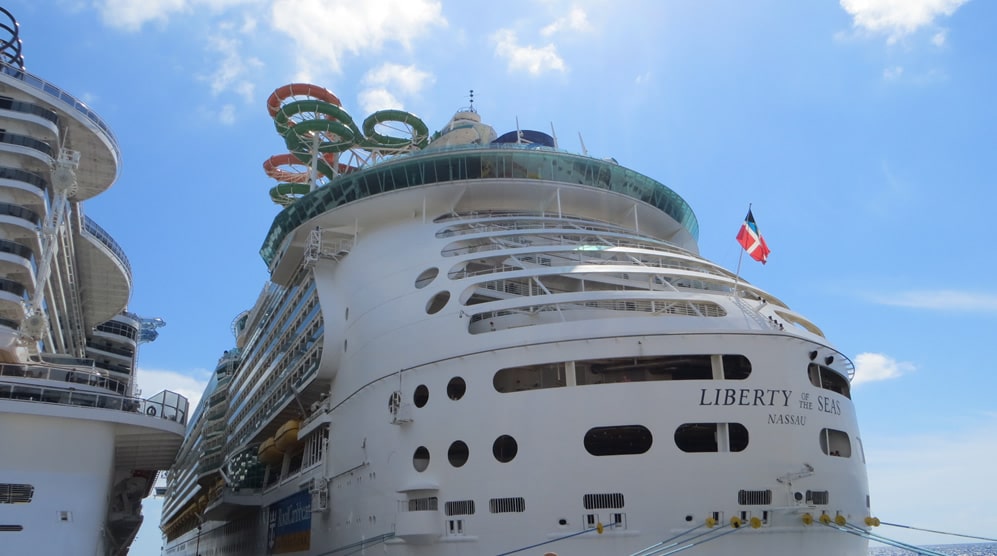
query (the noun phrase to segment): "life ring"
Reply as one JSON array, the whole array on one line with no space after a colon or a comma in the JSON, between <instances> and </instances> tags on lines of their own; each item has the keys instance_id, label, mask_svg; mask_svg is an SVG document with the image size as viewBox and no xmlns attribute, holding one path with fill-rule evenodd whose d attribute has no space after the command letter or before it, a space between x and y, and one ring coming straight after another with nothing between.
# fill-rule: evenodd
<instances>
[{"instance_id":1,"label":"life ring","mask_svg":"<svg viewBox=\"0 0 997 556\"><path fill-rule=\"evenodd\" d=\"M156 416L157 412L155 406L151 406L147 408L146 413L147 415L152 416Z\"/></svg>"}]
</instances>

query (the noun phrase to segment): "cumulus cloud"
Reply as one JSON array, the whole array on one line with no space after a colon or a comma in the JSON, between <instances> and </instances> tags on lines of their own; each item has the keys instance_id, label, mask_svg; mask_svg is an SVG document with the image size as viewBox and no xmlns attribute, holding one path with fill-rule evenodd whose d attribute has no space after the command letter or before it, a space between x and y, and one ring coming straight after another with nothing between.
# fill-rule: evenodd
<instances>
[{"instance_id":1,"label":"cumulus cloud","mask_svg":"<svg viewBox=\"0 0 997 556\"><path fill-rule=\"evenodd\" d=\"M380 86L395 88L406 94L417 94L428 84L432 83L434 79L432 75L419 69L413 65L407 66L391 63L385 63L377 68L368 71L362 79L364 85L375 87Z\"/></svg>"},{"instance_id":2,"label":"cumulus cloud","mask_svg":"<svg viewBox=\"0 0 997 556\"><path fill-rule=\"evenodd\" d=\"M209 82L212 94L216 96L226 92L231 92L243 97L247 103L255 102L255 86L252 80L264 65L262 61L254 57L244 55L243 41L236 37L224 35L233 29L223 26L221 33L209 39L209 48L219 55L216 69L204 79Z\"/></svg>"},{"instance_id":3,"label":"cumulus cloud","mask_svg":"<svg viewBox=\"0 0 997 556\"><path fill-rule=\"evenodd\" d=\"M855 374L851 385L856 385L864 383L893 379L914 371L916 366L907 362L902 362L883 354L875 353L860 353L855 358Z\"/></svg>"},{"instance_id":4,"label":"cumulus cloud","mask_svg":"<svg viewBox=\"0 0 997 556\"><path fill-rule=\"evenodd\" d=\"M219 11L231 6L259 2L257 0L98 0L95 5L104 23L109 26L131 32L140 30L146 23L155 22L166 24L171 16L191 11L201 7L216 11Z\"/></svg>"},{"instance_id":5,"label":"cumulus cloud","mask_svg":"<svg viewBox=\"0 0 997 556\"><path fill-rule=\"evenodd\" d=\"M372 113L379 110L388 109L403 109L404 105L393 94L383 87L365 89L359 93L359 102L364 113Z\"/></svg>"},{"instance_id":6,"label":"cumulus cloud","mask_svg":"<svg viewBox=\"0 0 997 556\"><path fill-rule=\"evenodd\" d=\"M190 403L191 412L197 406L211 373L203 369L193 371L189 373L182 373L174 371L164 370L145 369L140 367L136 371L136 381L141 390L141 397L148 398L164 390L168 390L179 394L187 398Z\"/></svg>"},{"instance_id":7,"label":"cumulus cloud","mask_svg":"<svg viewBox=\"0 0 997 556\"><path fill-rule=\"evenodd\" d=\"M165 22L171 14L184 11L189 8L187 0L146 0L139 2L132 0L104 0L95 4L104 23L110 26L128 31L138 31L146 23L152 21Z\"/></svg>"},{"instance_id":8,"label":"cumulus cloud","mask_svg":"<svg viewBox=\"0 0 997 556\"><path fill-rule=\"evenodd\" d=\"M496 55L507 60L509 71L525 71L533 75L539 75L547 71L557 71L564 72L567 68L565 62L559 55L556 48L552 43L543 47L527 46L520 45L515 31L508 29L501 29L493 35L492 39L496 46Z\"/></svg>"},{"instance_id":9,"label":"cumulus cloud","mask_svg":"<svg viewBox=\"0 0 997 556\"><path fill-rule=\"evenodd\" d=\"M278 0L273 3L270 17L275 28L285 33L295 43L299 76L313 81L316 74L326 69L339 74L346 55L377 54L390 44L409 50L414 41L435 32L437 28L448 26L440 2L429 0L369 0L361 2L353 0Z\"/></svg>"},{"instance_id":10,"label":"cumulus cloud","mask_svg":"<svg viewBox=\"0 0 997 556\"><path fill-rule=\"evenodd\" d=\"M386 63L367 72L360 81L365 88L359 93L359 99L362 109L368 113L383 109L403 109L404 105L398 96L409 96L418 94L428 85L435 81L433 75L412 65L408 66L392 63Z\"/></svg>"},{"instance_id":11,"label":"cumulus cloud","mask_svg":"<svg viewBox=\"0 0 997 556\"><path fill-rule=\"evenodd\" d=\"M976 292L949 290L913 290L902 292L870 296L873 301L879 304L920 309L924 309L957 312L969 312L997 314L997 294Z\"/></svg>"},{"instance_id":12,"label":"cumulus cloud","mask_svg":"<svg viewBox=\"0 0 997 556\"><path fill-rule=\"evenodd\" d=\"M924 27L931 26L939 16L950 16L968 0L840 0L841 7L852 16L854 28L871 33L887 35L887 43L892 43Z\"/></svg>"},{"instance_id":13,"label":"cumulus cloud","mask_svg":"<svg viewBox=\"0 0 997 556\"><path fill-rule=\"evenodd\" d=\"M558 19L541 30L542 36L550 36L563 31L588 32L594 29L588 20L586 11L576 6L571 9L568 15Z\"/></svg>"}]
</instances>

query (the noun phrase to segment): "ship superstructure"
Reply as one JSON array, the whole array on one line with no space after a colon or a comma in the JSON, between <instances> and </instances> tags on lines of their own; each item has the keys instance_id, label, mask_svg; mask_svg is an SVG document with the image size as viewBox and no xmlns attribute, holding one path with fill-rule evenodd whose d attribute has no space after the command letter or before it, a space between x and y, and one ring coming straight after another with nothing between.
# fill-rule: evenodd
<instances>
[{"instance_id":1,"label":"ship superstructure","mask_svg":"<svg viewBox=\"0 0 997 556\"><path fill-rule=\"evenodd\" d=\"M868 541L827 526L844 523L867 529L870 507L861 440L850 395L851 361L829 344L818 327L774 296L698 255L698 222L689 204L664 184L609 160L564 152L546 133L517 129L499 136L472 108L462 109L436 134L414 115L394 109L376 112L357 125L332 93L315 85L293 84L274 91L267 106L290 153L273 156L263 168L280 182L269 194L282 208L260 250L272 276L252 308L234 320L235 345L223 355L177 462L171 470L164 512L165 554L352 554L371 550L392 555L563 554L589 556L667 553L753 555L793 554L866 556Z\"/></svg>"},{"instance_id":2,"label":"ship superstructure","mask_svg":"<svg viewBox=\"0 0 997 556\"><path fill-rule=\"evenodd\" d=\"M134 375L138 344L153 339L162 319L146 319L126 310L132 284L131 267L122 249L108 233L83 212L83 203L108 189L117 177L120 155L117 141L104 121L75 96L25 69L18 26L11 13L0 7L5 36L0 47L0 281L0 441L0 552L7 554L125 554L142 521L141 500L149 493L158 472L170 466L182 441L187 410L187 399L167 390L147 399L139 398Z\"/></svg>"}]
</instances>

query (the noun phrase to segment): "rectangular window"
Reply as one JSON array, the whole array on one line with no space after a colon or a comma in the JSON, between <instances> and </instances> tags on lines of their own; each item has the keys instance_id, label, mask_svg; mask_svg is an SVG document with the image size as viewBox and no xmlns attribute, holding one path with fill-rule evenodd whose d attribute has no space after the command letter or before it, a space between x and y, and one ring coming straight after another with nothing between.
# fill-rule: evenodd
<instances>
[{"instance_id":1,"label":"rectangular window","mask_svg":"<svg viewBox=\"0 0 997 556\"><path fill-rule=\"evenodd\" d=\"M475 512L475 505L473 500L465 500L463 501L454 501L446 502L445 507L445 512L447 516L464 515L473 515Z\"/></svg>"},{"instance_id":2,"label":"rectangular window","mask_svg":"<svg viewBox=\"0 0 997 556\"><path fill-rule=\"evenodd\" d=\"M585 494L583 498L584 509L618 509L624 507L624 497L622 493L607 493L605 494Z\"/></svg>"}]
</instances>

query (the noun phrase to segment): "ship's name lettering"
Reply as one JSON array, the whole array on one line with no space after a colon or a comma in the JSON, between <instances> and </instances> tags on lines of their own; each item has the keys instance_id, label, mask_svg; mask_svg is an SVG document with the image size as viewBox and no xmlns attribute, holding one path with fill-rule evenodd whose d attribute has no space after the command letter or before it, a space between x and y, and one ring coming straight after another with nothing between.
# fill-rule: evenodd
<instances>
[{"instance_id":1,"label":"ship's name lettering","mask_svg":"<svg viewBox=\"0 0 997 556\"><path fill-rule=\"evenodd\" d=\"M768 424L792 425L803 426L805 425L806 417L802 415L788 414L768 414Z\"/></svg>"},{"instance_id":2,"label":"ship's name lettering","mask_svg":"<svg viewBox=\"0 0 997 556\"><path fill-rule=\"evenodd\" d=\"M791 390L768 389L750 389L746 388L738 389L724 388L708 389L703 388L701 392L700 406L777 406L788 407L792 392Z\"/></svg>"},{"instance_id":3,"label":"ship's name lettering","mask_svg":"<svg viewBox=\"0 0 997 556\"><path fill-rule=\"evenodd\" d=\"M824 396L819 396L817 399L817 404L818 410L836 415L841 415L841 410L838 401Z\"/></svg>"},{"instance_id":4,"label":"ship's name lettering","mask_svg":"<svg viewBox=\"0 0 997 556\"><path fill-rule=\"evenodd\" d=\"M310 521L311 515L311 509L310 504L305 504L297 503L290 507L284 507L278 509L277 521L276 526L280 528L299 523Z\"/></svg>"}]
</instances>

